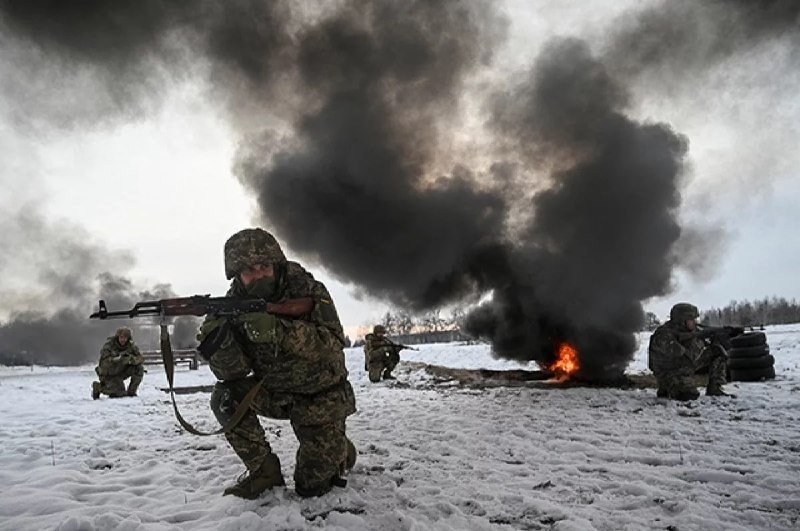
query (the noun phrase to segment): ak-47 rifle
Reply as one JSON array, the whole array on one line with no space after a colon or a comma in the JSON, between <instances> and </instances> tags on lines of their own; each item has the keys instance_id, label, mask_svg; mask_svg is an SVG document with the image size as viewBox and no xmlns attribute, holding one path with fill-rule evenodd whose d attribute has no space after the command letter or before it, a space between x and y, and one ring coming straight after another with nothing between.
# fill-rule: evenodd
<instances>
[{"instance_id":1,"label":"ak-47 rifle","mask_svg":"<svg viewBox=\"0 0 800 531\"><path fill-rule=\"evenodd\" d=\"M91 314L90 319L110 319L155 316L161 317L160 330L160 340L161 352L175 414L178 421L189 432L198 435L213 435L228 432L239 423L248 411L266 377L253 386L241 402L229 421L218 430L211 432L201 432L188 423L179 413L174 394L174 360L166 317L177 316L201 316L209 314L225 317L232 317L251 312L265 312L290 318L298 318L311 312L315 306L312 297L290 299L280 302L268 302L260 298L230 297L212 297L208 295L197 295L188 297L137 302L130 310L108 312L104 299L99 301L99 311Z\"/></svg>"},{"instance_id":2,"label":"ak-47 rifle","mask_svg":"<svg viewBox=\"0 0 800 531\"><path fill-rule=\"evenodd\" d=\"M292 318L296 318L311 312L313 308L313 299L309 297L290 299L280 302L268 302L261 298L245 297L212 297L208 295L196 295L188 297L176 298L137 302L130 310L108 312L104 299L99 301L99 311L91 314L89 319L100 319L133 318L151 316L167 317L174 316L200 316L211 314L223 317L232 317L251 312L266 312Z\"/></svg>"},{"instance_id":3,"label":"ak-47 rifle","mask_svg":"<svg viewBox=\"0 0 800 531\"><path fill-rule=\"evenodd\" d=\"M707 326L698 324L697 327L699 331L699 337L704 340L708 341L713 344L715 343L720 344L727 350L732 349L731 338L741 335L745 333L744 327L727 325L719 327Z\"/></svg>"},{"instance_id":4,"label":"ak-47 rifle","mask_svg":"<svg viewBox=\"0 0 800 531\"><path fill-rule=\"evenodd\" d=\"M411 350L417 351L420 349L415 348L405 345L389 341L390 345L396 349L399 352L406 349Z\"/></svg>"}]
</instances>

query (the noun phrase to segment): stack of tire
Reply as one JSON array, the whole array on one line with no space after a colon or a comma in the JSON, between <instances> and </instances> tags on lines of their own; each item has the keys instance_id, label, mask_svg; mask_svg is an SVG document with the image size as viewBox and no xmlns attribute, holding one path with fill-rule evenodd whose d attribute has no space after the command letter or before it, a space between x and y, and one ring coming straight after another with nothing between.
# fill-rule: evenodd
<instances>
[{"instance_id":1,"label":"stack of tire","mask_svg":"<svg viewBox=\"0 0 800 531\"><path fill-rule=\"evenodd\" d=\"M742 381L749 382L775 378L774 357L769 354L770 350L766 340L766 335L762 332L748 332L730 339L732 347L728 352L729 381Z\"/></svg>"}]
</instances>

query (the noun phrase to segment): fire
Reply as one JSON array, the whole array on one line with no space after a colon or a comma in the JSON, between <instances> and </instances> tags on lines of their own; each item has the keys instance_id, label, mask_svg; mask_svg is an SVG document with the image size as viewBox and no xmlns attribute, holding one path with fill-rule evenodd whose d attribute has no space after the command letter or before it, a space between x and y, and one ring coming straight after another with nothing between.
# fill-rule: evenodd
<instances>
[{"instance_id":1,"label":"fire","mask_svg":"<svg viewBox=\"0 0 800 531\"><path fill-rule=\"evenodd\" d=\"M563 342L559 345L556 362L550 365L549 370L553 372L558 380L566 380L573 374L579 370L580 366L578 356L578 350L571 344L567 342Z\"/></svg>"}]
</instances>

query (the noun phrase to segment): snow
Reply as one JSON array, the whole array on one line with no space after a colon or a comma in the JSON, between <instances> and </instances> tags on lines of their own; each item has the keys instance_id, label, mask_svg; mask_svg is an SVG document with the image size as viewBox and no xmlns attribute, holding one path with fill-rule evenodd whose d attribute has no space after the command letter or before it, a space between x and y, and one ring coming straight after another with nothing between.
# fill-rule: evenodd
<instances>
[{"instance_id":1,"label":"snow","mask_svg":"<svg viewBox=\"0 0 800 531\"><path fill-rule=\"evenodd\" d=\"M778 376L773 382L727 384L736 398L702 398L688 405L656 399L654 390L549 386L541 382L482 388L433 383L414 364L400 364L397 382L369 383L363 370L363 351L349 348L346 355L360 411L348 420L348 432L360 452L346 488L338 488L322 498L301 499L294 493L292 479L296 441L287 422L263 419L289 484L250 502L220 494L244 469L221 436L199 437L185 433L175 422L162 368L150 366L137 398L91 400L92 368L0 368L0 529L77 531L212 530L235 531L325 529L338 530L498 530L502 529L607 530L673 529L690 530L799 529L800 521L800 324L766 329ZM487 345L422 345L419 352L403 351L402 359L465 368L517 369L519 364L491 358ZM177 396L182 415L202 430L217 428L208 406L208 392ZM177 386L212 384L214 380L206 366L197 371L176 370ZM647 334L642 334L629 372L645 372Z\"/></svg>"}]
</instances>

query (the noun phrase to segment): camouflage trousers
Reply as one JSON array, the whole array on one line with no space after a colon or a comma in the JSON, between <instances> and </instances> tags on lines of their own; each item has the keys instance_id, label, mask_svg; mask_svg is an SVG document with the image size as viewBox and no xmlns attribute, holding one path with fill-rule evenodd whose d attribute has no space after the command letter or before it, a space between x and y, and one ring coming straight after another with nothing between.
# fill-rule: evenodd
<instances>
[{"instance_id":1,"label":"camouflage trousers","mask_svg":"<svg viewBox=\"0 0 800 531\"><path fill-rule=\"evenodd\" d=\"M703 349L700 355L693 363L687 359L686 363L672 368L654 373L658 386L659 394L680 400L693 400L699 398L699 392L693 384L695 375L700 369L708 369L708 376L707 389L719 389L726 383L727 361L727 354L723 347L713 345Z\"/></svg>"},{"instance_id":2,"label":"camouflage trousers","mask_svg":"<svg viewBox=\"0 0 800 531\"><path fill-rule=\"evenodd\" d=\"M271 392L262 388L257 395L249 411L231 431L225 434L227 441L249 470L254 472L272 451L257 416L289 420L299 444L296 454L294 477L296 489L301 495L316 496L328 492L336 480L346 471L348 460L348 447L353 454L354 447L347 437L345 425L346 417L355 412L355 399L351 385L346 381L330 390L312 396ZM252 376L238 380L217 382L211 396L211 408L220 423L224 425L232 416L241 401L258 379Z\"/></svg>"},{"instance_id":3,"label":"camouflage trousers","mask_svg":"<svg viewBox=\"0 0 800 531\"><path fill-rule=\"evenodd\" d=\"M100 376L98 368L96 370L100 383L100 392L114 398L122 397L135 394L139 386L143 379L144 371L144 367L141 365L126 365L123 369L112 376ZM126 390L125 381L129 377L130 381Z\"/></svg>"},{"instance_id":4,"label":"camouflage trousers","mask_svg":"<svg viewBox=\"0 0 800 531\"><path fill-rule=\"evenodd\" d=\"M370 357L368 367L369 378L371 382L375 383L380 381L382 375L390 374L398 364L400 359L399 354L396 350L392 349L390 350L380 350L373 353Z\"/></svg>"}]
</instances>

